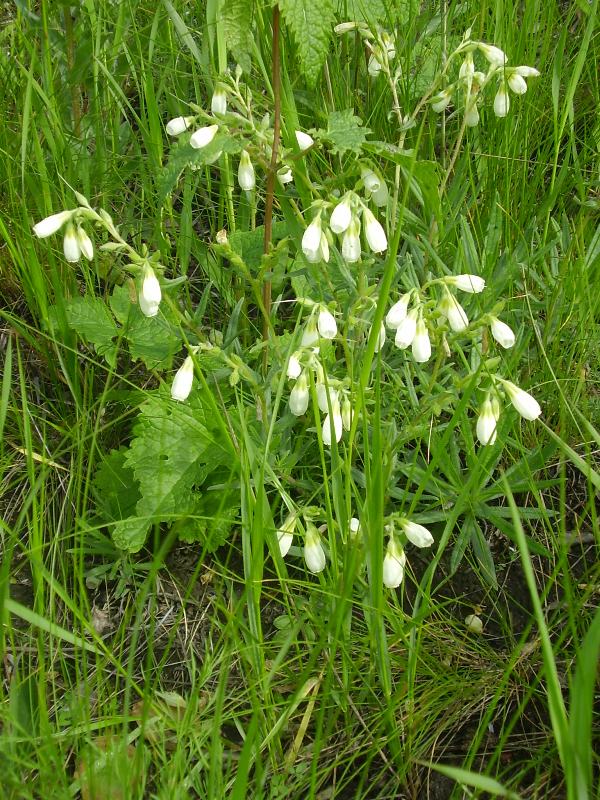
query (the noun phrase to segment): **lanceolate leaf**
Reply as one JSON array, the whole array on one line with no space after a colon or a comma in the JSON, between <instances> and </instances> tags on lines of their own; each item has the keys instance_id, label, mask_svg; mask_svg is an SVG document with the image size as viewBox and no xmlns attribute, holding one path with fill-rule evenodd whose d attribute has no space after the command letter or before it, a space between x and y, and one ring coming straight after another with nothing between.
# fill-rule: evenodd
<instances>
[{"instance_id":1,"label":"lanceolate leaf","mask_svg":"<svg viewBox=\"0 0 600 800\"><path fill-rule=\"evenodd\" d=\"M328 52L334 24L334 7L333 0L279 0L279 6L286 24L292 33L297 47L302 71L309 85L315 85Z\"/></svg>"}]
</instances>

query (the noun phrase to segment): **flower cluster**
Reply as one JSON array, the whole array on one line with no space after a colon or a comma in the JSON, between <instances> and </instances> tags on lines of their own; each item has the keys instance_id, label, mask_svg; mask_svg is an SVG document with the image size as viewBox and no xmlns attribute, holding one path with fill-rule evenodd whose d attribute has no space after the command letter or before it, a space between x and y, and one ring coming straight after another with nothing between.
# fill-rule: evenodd
<instances>
[{"instance_id":1,"label":"flower cluster","mask_svg":"<svg viewBox=\"0 0 600 800\"><path fill-rule=\"evenodd\" d=\"M389 588L397 588L403 581L406 558L403 542L398 538L397 527L407 541L419 548L430 547L434 542L433 537L428 529L421 525L403 517L393 517L385 527L389 537L387 548L383 563L383 584Z\"/></svg>"},{"instance_id":2,"label":"flower cluster","mask_svg":"<svg viewBox=\"0 0 600 800\"><path fill-rule=\"evenodd\" d=\"M63 250L66 260L71 263L78 262L83 254L87 260L92 260L94 255L94 249L92 241L82 226L82 222L87 218L87 212L85 208L77 208L56 213L43 219L33 227L34 234L39 238L47 238L66 226L63 241Z\"/></svg>"},{"instance_id":3,"label":"flower cluster","mask_svg":"<svg viewBox=\"0 0 600 800\"><path fill-rule=\"evenodd\" d=\"M541 415L541 407L533 396L510 381L495 375L492 379L493 387L488 391L479 411L476 427L477 438L482 445L492 445L496 442L497 427L500 416L501 408L500 400L502 395L506 397L521 416L528 421L533 421Z\"/></svg>"},{"instance_id":4,"label":"flower cluster","mask_svg":"<svg viewBox=\"0 0 600 800\"><path fill-rule=\"evenodd\" d=\"M337 34L343 34L352 31L357 31L362 37L369 52L368 73L372 78L377 78L382 71L389 74L391 70L390 65L396 55L396 49L393 36L382 28L378 26L373 30L364 22L352 21L339 24L334 29Z\"/></svg>"},{"instance_id":5,"label":"flower cluster","mask_svg":"<svg viewBox=\"0 0 600 800\"><path fill-rule=\"evenodd\" d=\"M461 94L465 124L469 127L475 127L479 122L479 108L484 88L493 81L497 84L493 105L494 114L498 117L504 117L508 114L510 106L509 90L518 95L523 95L527 90L526 78L537 77L541 73L533 67L523 65L514 67L507 66L508 59L505 53L498 47L482 42L470 40L470 32L467 32L461 44L449 57L448 64L457 56L464 56L459 71L457 80L447 85L433 96L429 102L433 111L439 113L444 111L457 95ZM476 69L474 58L475 53L480 53L488 64L486 72Z\"/></svg>"}]
</instances>

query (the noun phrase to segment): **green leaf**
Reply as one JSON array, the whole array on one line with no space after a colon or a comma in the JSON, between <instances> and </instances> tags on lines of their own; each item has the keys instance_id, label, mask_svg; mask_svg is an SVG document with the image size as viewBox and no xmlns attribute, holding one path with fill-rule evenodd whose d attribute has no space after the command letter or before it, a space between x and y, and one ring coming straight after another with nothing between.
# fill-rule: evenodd
<instances>
[{"instance_id":1,"label":"green leaf","mask_svg":"<svg viewBox=\"0 0 600 800\"><path fill-rule=\"evenodd\" d=\"M264 246L264 225L260 225L255 229L251 231L240 231L232 233L228 239L233 249L242 259L249 269L253 272L257 272L261 266ZM273 224L272 239L274 245L287 234L288 226L285 221L278 221Z\"/></svg>"},{"instance_id":2,"label":"green leaf","mask_svg":"<svg viewBox=\"0 0 600 800\"><path fill-rule=\"evenodd\" d=\"M252 32L253 0L226 0L221 6L221 20L226 44L236 61L245 72L250 72L251 68L250 54L252 50Z\"/></svg>"},{"instance_id":3,"label":"green leaf","mask_svg":"<svg viewBox=\"0 0 600 800\"><path fill-rule=\"evenodd\" d=\"M336 0L336 13L345 20L376 22L383 20L386 15L386 8L383 0Z\"/></svg>"},{"instance_id":4,"label":"green leaf","mask_svg":"<svg viewBox=\"0 0 600 800\"><path fill-rule=\"evenodd\" d=\"M117 351L117 346L113 340L119 335L119 329L105 302L99 298L87 296L72 300L66 307L66 314L68 323L86 343L93 345L98 355L103 356L111 367L115 367Z\"/></svg>"},{"instance_id":5,"label":"green leaf","mask_svg":"<svg viewBox=\"0 0 600 800\"><path fill-rule=\"evenodd\" d=\"M284 21L291 31L297 47L302 73L311 87L315 85L328 52L334 23L334 9L333 0L279 0L279 5Z\"/></svg>"},{"instance_id":6,"label":"green leaf","mask_svg":"<svg viewBox=\"0 0 600 800\"><path fill-rule=\"evenodd\" d=\"M133 470L125 464L127 451L125 447L111 451L99 467L94 477L93 488L97 506L105 522L115 522L120 521L135 513L135 508L139 498L139 493L135 482Z\"/></svg>"},{"instance_id":7,"label":"green leaf","mask_svg":"<svg viewBox=\"0 0 600 800\"><path fill-rule=\"evenodd\" d=\"M236 463L229 443L224 441L221 433L210 429L210 415L205 413L200 392L193 393L188 403L180 404L172 400L167 390L163 388L150 397L142 406L134 431L135 436L126 456L124 465L132 470L139 487L140 498L136 505L137 515L119 523L113 532L113 539L118 547L134 553L143 546L150 525L159 522L172 522L195 514L198 507L199 490L208 475L220 465Z\"/></svg>"},{"instance_id":8,"label":"green leaf","mask_svg":"<svg viewBox=\"0 0 600 800\"><path fill-rule=\"evenodd\" d=\"M362 120L354 114L352 108L339 112L331 112L328 117L328 125L327 130L320 130L317 135L331 144L333 152L341 154L348 150L359 154L370 130L363 126Z\"/></svg>"}]
</instances>

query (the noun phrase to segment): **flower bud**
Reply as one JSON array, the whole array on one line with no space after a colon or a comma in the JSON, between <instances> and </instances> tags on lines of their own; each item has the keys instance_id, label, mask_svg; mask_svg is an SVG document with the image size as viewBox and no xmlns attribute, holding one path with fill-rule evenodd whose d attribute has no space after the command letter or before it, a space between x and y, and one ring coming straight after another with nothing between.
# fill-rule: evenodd
<instances>
[{"instance_id":1,"label":"flower bud","mask_svg":"<svg viewBox=\"0 0 600 800\"><path fill-rule=\"evenodd\" d=\"M279 547L282 558L285 558L292 544L297 522L297 515L292 512L288 516L277 533Z\"/></svg>"},{"instance_id":2,"label":"flower bud","mask_svg":"<svg viewBox=\"0 0 600 800\"><path fill-rule=\"evenodd\" d=\"M252 191L255 186L255 172L249 155L246 150L242 150L238 170L238 181L240 188L244 191Z\"/></svg>"},{"instance_id":3,"label":"flower bud","mask_svg":"<svg viewBox=\"0 0 600 800\"><path fill-rule=\"evenodd\" d=\"M214 124L214 125L202 127L194 132L190 138L190 145L197 150L205 147L211 143L218 131L218 125Z\"/></svg>"},{"instance_id":4,"label":"flower bud","mask_svg":"<svg viewBox=\"0 0 600 800\"><path fill-rule=\"evenodd\" d=\"M79 239L75 227L70 221L67 225L63 242L63 249L66 260L71 263L77 262L81 255L81 251Z\"/></svg>"},{"instance_id":5,"label":"flower bud","mask_svg":"<svg viewBox=\"0 0 600 800\"><path fill-rule=\"evenodd\" d=\"M494 99L494 112L497 117L502 118L507 116L510 106L510 99L504 82L502 82Z\"/></svg>"},{"instance_id":6,"label":"flower bud","mask_svg":"<svg viewBox=\"0 0 600 800\"><path fill-rule=\"evenodd\" d=\"M499 48L495 46L483 43L479 43L478 46L484 56L493 68L494 67L503 66L507 60L506 54Z\"/></svg>"},{"instance_id":7,"label":"flower bud","mask_svg":"<svg viewBox=\"0 0 600 800\"><path fill-rule=\"evenodd\" d=\"M382 207L386 206L388 201L389 193L387 185L383 179L379 188L371 194L371 199L377 207Z\"/></svg>"},{"instance_id":8,"label":"flower bud","mask_svg":"<svg viewBox=\"0 0 600 800\"><path fill-rule=\"evenodd\" d=\"M302 251L309 262L316 263L321 260L321 238L322 232L321 217L319 213L306 229L303 235L302 242Z\"/></svg>"},{"instance_id":9,"label":"flower bud","mask_svg":"<svg viewBox=\"0 0 600 800\"><path fill-rule=\"evenodd\" d=\"M491 332L494 339L505 349L511 348L515 343L515 335L511 328L505 323L495 317L491 317Z\"/></svg>"},{"instance_id":10,"label":"flower bud","mask_svg":"<svg viewBox=\"0 0 600 800\"><path fill-rule=\"evenodd\" d=\"M319 532L312 522L308 522L306 526L306 533L304 549L304 557L308 570L314 574L320 573L326 567L326 557L321 542Z\"/></svg>"},{"instance_id":11,"label":"flower bud","mask_svg":"<svg viewBox=\"0 0 600 800\"><path fill-rule=\"evenodd\" d=\"M459 71L459 78L466 82L471 81L474 75L475 69L472 53L468 51Z\"/></svg>"},{"instance_id":12,"label":"flower bud","mask_svg":"<svg viewBox=\"0 0 600 800\"><path fill-rule=\"evenodd\" d=\"M295 131L296 138L299 149L303 152L307 150L314 145L314 141L312 137L308 134L302 131Z\"/></svg>"},{"instance_id":13,"label":"flower bud","mask_svg":"<svg viewBox=\"0 0 600 800\"><path fill-rule=\"evenodd\" d=\"M39 238L45 238L57 232L73 215L73 211L67 210L48 216L33 226L33 233Z\"/></svg>"},{"instance_id":14,"label":"flower bud","mask_svg":"<svg viewBox=\"0 0 600 800\"><path fill-rule=\"evenodd\" d=\"M383 583L388 588L397 588L402 583L406 561L406 556L402 547L392 532L389 539L383 563Z\"/></svg>"},{"instance_id":15,"label":"flower bud","mask_svg":"<svg viewBox=\"0 0 600 800\"><path fill-rule=\"evenodd\" d=\"M335 318L327 308L321 306L317 318L317 325L320 336L326 339L333 339L337 334L337 326Z\"/></svg>"},{"instance_id":16,"label":"flower bud","mask_svg":"<svg viewBox=\"0 0 600 800\"><path fill-rule=\"evenodd\" d=\"M343 237L342 244L342 255L348 263L354 263L359 261L361 255L360 234L360 220L354 215Z\"/></svg>"},{"instance_id":17,"label":"flower bud","mask_svg":"<svg viewBox=\"0 0 600 800\"><path fill-rule=\"evenodd\" d=\"M386 323L389 328L393 329L397 329L406 317L411 296L411 292L406 292L390 309L386 317Z\"/></svg>"},{"instance_id":18,"label":"flower bud","mask_svg":"<svg viewBox=\"0 0 600 800\"><path fill-rule=\"evenodd\" d=\"M493 406L489 394L482 404L481 409L476 426L476 431L477 437L482 445L493 445L496 439L496 432L499 415L499 408L497 409L498 415L496 417L496 411Z\"/></svg>"},{"instance_id":19,"label":"flower bud","mask_svg":"<svg viewBox=\"0 0 600 800\"><path fill-rule=\"evenodd\" d=\"M288 361L287 370L287 375L288 379L296 379L301 375L302 369L300 362L296 354L295 353L290 356Z\"/></svg>"},{"instance_id":20,"label":"flower bud","mask_svg":"<svg viewBox=\"0 0 600 800\"><path fill-rule=\"evenodd\" d=\"M192 388L194 372L194 366L192 357L188 355L174 377L171 389L171 398L178 401L185 401L188 397Z\"/></svg>"},{"instance_id":21,"label":"flower bud","mask_svg":"<svg viewBox=\"0 0 600 800\"><path fill-rule=\"evenodd\" d=\"M381 180L373 170L369 168L363 167L361 170L361 177L363 181L365 189L368 193L372 193L378 191L381 186Z\"/></svg>"},{"instance_id":22,"label":"flower bud","mask_svg":"<svg viewBox=\"0 0 600 800\"><path fill-rule=\"evenodd\" d=\"M398 326L396 330L395 345L401 349L407 349L412 343L416 334L418 309L412 309L405 318Z\"/></svg>"},{"instance_id":23,"label":"flower bud","mask_svg":"<svg viewBox=\"0 0 600 800\"><path fill-rule=\"evenodd\" d=\"M508 78L508 83L509 87L514 93L518 95L524 95L527 91L527 84L525 80L521 75L514 71Z\"/></svg>"},{"instance_id":24,"label":"flower bud","mask_svg":"<svg viewBox=\"0 0 600 800\"><path fill-rule=\"evenodd\" d=\"M430 547L434 543L434 539L429 530L423 526L407 519L400 519L399 524L407 538L412 544L420 548Z\"/></svg>"},{"instance_id":25,"label":"flower bud","mask_svg":"<svg viewBox=\"0 0 600 800\"><path fill-rule=\"evenodd\" d=\"M502 384L507 393L510 401L519 414L524 418L530 421L535 420L541 413L541 408L539 404L533 396L521 389L513 383L506 380L501 380Z\"/></svg>"},{"instance_id":26,"label":"flower bud","mask_svg":"<svg viewBox=\"0 0 600 800\"><path fill-rule=\"evenodd\" d=\"M416 325L415 335L412 341L412 352L414 360L418 363L425 363L431 358L431 343L427 328L421 315Z\"/></svg>"},{"instance_id":27,"label":"flower bud","mask_svg":"<svg viewBox=\"0 0 600 800\"><path fill-rule=\"evenodd\" d=\"M90 238L84 229L80 226L78 226L77 231L77 236L79 245L81 252L87 260L92 260L94 255L94 251L93 244Z\"/></svg>"},{"instance_id":28,"label":"flower bud","mask_svg":"<svg viewBox=\"0 0 600 800\"><path fill-rule=\"evenodd\" d=\"M153 317L158 314L159 306L162 297L160 284L151 266L146 265L140 294L138 298L141 311L146 317Z\"/></svg>"},{"instance_id":29,"label":"flower bud","mask_svg":"<svg viewBox=\"0 0 600 800\"><path fill-rule=\"evenodd\" d=\"M466 329L469 324L468 318L463 308L453 295L445 288L444 297L440 303L439 310L442 315L447 318L450 328L455 332L460 332Z\"/></svg>"},{"instance_id":30,"label":"flower bud","mask_svg":"<svg viewBox=\"0 0 600 800\"><path fill-rule=\"evenodd\" d=\"M361 527L359 519L355 517L351 517L349 524L350 537L353 538L359 534Z\"/></svg>"},{"instance_id":31,"label":"flower bud","mask_svg":"<svg viewBox=\"0 0 600 800\"><path fill-rule=\"evenodd\" d=\"M465 123L467 127L475 127L478 125L480 117L476 102L474 98L465 111Z\"/></svg>"},{"instance_id":32,"label":"flower bud","mask_svg":"<svg viewBox=\"0 0 600 800\"><path fill-rule=\"evenodd\" d=\"M289 403L290 410L294 416L302 416L307 410L309 402L309 393L307 375L306 371L303 371L296 382L290 394Z\"/></svg>"},{"instance_id":33,"label":"flower bud","mask_svg":"<svg viewBox=\"0 0 600 800\"><path fill-rule=\"evenodd\" d=\"M335 438L335 442L339 442L342 436L343 428L343 423L338 399L336 398L332 405L332 410L324 419L322 431L322 438L325 445L331 446L332 440L332 434Z\"/></svg>"},{"instance_id":34,"label":"flower bud","mask_svg":"<svg viewBox=\"0 0 600 800\"><path fill-rule=\"evenodd\" d=\"M227 94L224 88L218 85L213 93L211 101L211 110L213 114L224 115L227 110Z\"/></svg>"},{"instance_id":35,"label":"flower bud","mask_svg":"<svg viewBox=\"0 0 600 800\"><path fill-rule=\"evenodd\" d=\"M194 121L195 117L191 116L183 117L185 116L180 116L169 121L166 126L166 133L172 136L177 136L186 131L191 123Z\"/></svg>"},{"instance_id":36,"label":"flower bud","mask_svg":"<svg viewBox=\"0 0 600 800\"><path fill-rule=\"evenodd\" d=\"M372 252L377 253L385 251L387 247L387 240L385 232L382 226L369 209L365 207L363 210L363 216L365 235L369 246Z\"/></svg>"},{"instance_id":37,"label":"flower bud","mask_svg":"<svg viewBox=\"0 0 600 800\"><path fill-rule=\"evenodd\" d=\"M302 335L301 342L301 347L310 347L317 343L319 338L316 322L314 315L311 315L307 322Z\"/></svg>"},{"instance_id":38,"label":"flower bud","mask_svg":"<svg viewBox=\"0 0 600 800\"><path fill-rule=\"evenodd\" d=\"M454 276L446 276L443 281L448 285L453 286L467 293L481 293L485 287L485 280L479 276L472 274L461 274Z\"/></svg>"},{"instance_id":39,"label":"flower bud","mask_svg":"<svg viewBox=\"0 0 600 800\"><path fill-rule=\"evenodd\" d=\"M337 234L340 234L346 231L350 224L352 219L352 214L351 201L352 197L350 193L347 193L334 209L330 217L329 224L332 231Z\"/></svg>"},{"instance_id":40,"label":"flower bud","mask_svg":"<svg viewBox=\"0 0 600 800\"><path fill-rule=\"evenodd\" d=\"M293 181L293 175L292 170L288 167L283 167L278 170L277 177L279 184L283 186Z\"/></svg>"}]
</instances>

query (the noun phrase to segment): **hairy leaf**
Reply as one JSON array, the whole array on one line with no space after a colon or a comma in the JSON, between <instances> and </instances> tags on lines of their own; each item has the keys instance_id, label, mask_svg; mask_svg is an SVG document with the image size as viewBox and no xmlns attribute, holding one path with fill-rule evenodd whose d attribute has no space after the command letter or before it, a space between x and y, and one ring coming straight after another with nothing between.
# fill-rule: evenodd
<instances>
[{"instance_id":1,"label":"hairy leaf","mask_svg":"<svg viewBox=\"0 0 600 800\"><path fill-rule=\"evenodd\" d=\"M315 85L328 52L334 24L334 7L333 0L279 0L279 6L285 23L291 31L297 47L302 71L309 85Z\"/></svg>"},{"instance_id":2,"label":"hairy leaf","mask_svg":"<svg viewBox=\"0 0 600 800\"><path fill-rule=\"evenodd\" d=\"M88 296L77 298L69 303L66 308L67 322L84 341L92 345L98 354L104 357L110 366L114 367L116 362L117 346L113 340L119 335L119 329L108 308L104 301L97 297Z\"/></svg>"},{"instance_id":3,"label":"hairy leaf","mask_svg":"<svg viewBox=\"0 0 600 800\"><path fill-rule=\"evenodd\" d=\"M352 108L339 112L331 112L328 117L328 126L326 130L319 130L318 135L330 143L334 153L342 154L348 150L359 154L370 130L363 126L362 120L354 114Z\"/></svg>"}]
</instances>

